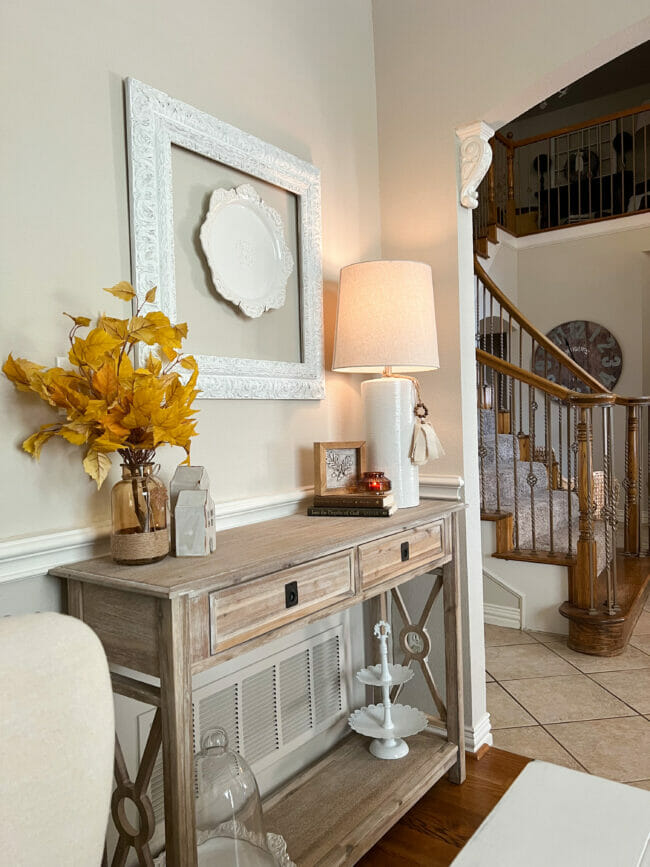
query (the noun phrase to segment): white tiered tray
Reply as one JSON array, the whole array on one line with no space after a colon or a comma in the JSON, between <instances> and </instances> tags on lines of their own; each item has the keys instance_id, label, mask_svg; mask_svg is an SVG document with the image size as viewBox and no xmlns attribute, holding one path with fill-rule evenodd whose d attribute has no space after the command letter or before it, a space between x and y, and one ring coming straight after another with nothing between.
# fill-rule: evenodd
<instances>
[{"instance_id":1,"label":"white tiered tray","mask_svg":"<svg viewBox=\"0 0 650 867\"><path fill-rule=\"evenodd\" d=\"M427 716L418 709L405 705L391 703L390 692L392 686L404 684L412 678L413 672L405 666L388 663L387 638L391 631L389 623L381 621L374 626L374 634L379 639L381 664L366 667L357 673L357 678L364 684L381 688L383 702L356 710L349 718L348 723L353 730L365 736L373 738L369 748L372 755L384 759L398 759L408 754L409 748L403 738L417 734L427 726Z\"/></svg>"}]
</instances>

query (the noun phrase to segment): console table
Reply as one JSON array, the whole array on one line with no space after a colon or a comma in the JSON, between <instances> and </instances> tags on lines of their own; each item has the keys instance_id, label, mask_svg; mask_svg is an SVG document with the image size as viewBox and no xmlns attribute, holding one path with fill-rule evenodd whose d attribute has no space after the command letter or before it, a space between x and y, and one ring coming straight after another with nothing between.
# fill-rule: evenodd
<instances>
[{"instance_id":1,"label":"console table","mask_svg":"<svg viewBox=\"0 0 650 867\"><path fill-rule=\"evenodd\" d=\"M131 781L116 737L115 782L111 811L120 836L111 865L123 865L132 846L144 866L154 862L148 845L154 830L154 817L147 790L160 745L163 757L167 864L171 867L193 867L197 864L194 805L191 701L192 675L299 626L377 596L385 603L390 592L405 625L398 639L405 662L420 665L439 714L431 721L447 731L447 739L428 731L409 739L411 750L404 759L383 762L369 755L367 739L351 733L323 758L265 800L267 829L284 835L291 856L298 866L354 864L446 771L457 784L465 779L460 629L457 515L464 505L429 501L386 518L311 518L301 514L219 532L216 553L206 558L171 558L146 566L120 566L106 556L54 569L50 573L67 581L68 612L86 622L99 635L110 663L160 678L160 687L113 672L113 690L157 707L136 779ZM436 597L443 591L445 638L446 706L440 696L427 661L431 643L425 625ZM441 574L432 575L427 602L416 618L409 614L399 585L442 566ZM134 801L139 817L139 828L127 820L126 801Z\"/></svg>"}]
</instances>

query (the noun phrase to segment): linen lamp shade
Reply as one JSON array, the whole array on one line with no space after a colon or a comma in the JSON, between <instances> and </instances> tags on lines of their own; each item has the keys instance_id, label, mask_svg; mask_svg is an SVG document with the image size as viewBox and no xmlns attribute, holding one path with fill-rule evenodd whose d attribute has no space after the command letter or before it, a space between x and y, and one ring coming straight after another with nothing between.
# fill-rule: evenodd
<instances>
[{"instance_id":1,"label":"linen lamp shade","mask_svg":"<svg viewBox=\"0 0 650 867\"><path fill-rule=\"evenodd\" d=\"M416 399L413 381L398 374L438 369L439 365L431 267L425 263L397 260L382 260L353 264L342 268L340 278L333 369L340 372L383 373L382 377L363 382L361 388L366 436L368 470L383 470L391 480L396 505L400 508L416 506L419 502L419 469L410 456L415 424L414 408Z\"/></svg>"},{"instance_id":2,"label":"linen lamp shade","mask_svg":"<svg viewBox=\"0 0 650 867\"><path fill-rule=\"evenodd\" d=\"M339 372L380 373L388 366L396 373L433 370L439 367L432 275L430 266L424 263L398 260L380 260L352 264L341 269L334 353L332 369Z\"/></svg>"}]
</instances>

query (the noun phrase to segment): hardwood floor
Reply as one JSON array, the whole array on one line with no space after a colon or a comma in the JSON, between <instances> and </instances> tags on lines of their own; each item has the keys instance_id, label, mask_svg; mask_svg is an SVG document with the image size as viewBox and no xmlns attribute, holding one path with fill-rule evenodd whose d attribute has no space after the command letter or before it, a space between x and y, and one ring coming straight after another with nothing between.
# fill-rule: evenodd
<instances>
[{"instance_id":1,"label":"hardwood floor","mask_svg":"<svg viewBox=\"0 0 650 867\"><path fill-rule=\"evenodd\" d=\"M530 759L492 747L479 761L468 754L466 782L460 786L452 784L445 778L437 783L358 863L364 867L395 867L421 865L425 867L447 867L477 828L511 785Z\"/></svg>"}]
</instances>

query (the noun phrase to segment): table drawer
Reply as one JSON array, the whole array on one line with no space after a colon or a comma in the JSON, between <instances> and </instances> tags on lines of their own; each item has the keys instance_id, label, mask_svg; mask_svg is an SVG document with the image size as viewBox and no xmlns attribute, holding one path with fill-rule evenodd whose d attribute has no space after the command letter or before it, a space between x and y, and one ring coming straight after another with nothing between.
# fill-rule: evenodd
<instances>
[{"instance_id":1,"label":"table drawer","mask_svg":"<svg viewBox=\"0 0 650 867\"><path fill-rule=\"evenodd\" d=\"M309 563L273 573L227 589L213 592L210 596L211 652L216 653L315 612L326 609L339 600L355 594L353 550L347 550Z\"/></svg>"},{"instance_id":2,"label":"table drawer","mask_svg":"<svg viewBox=\"0 0 650 867\"><path fill-rule=\"evenodd\" d=\"M426 564L438 556L442 557L445 553L445 529L444 520L439 520L432 523L401 532L376 541L366 543L359 546L359 561L362 588L366 588L414 570L420 564Z\"/></svg>"}]
</instances>

